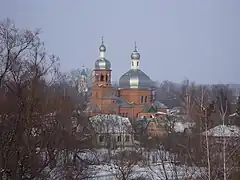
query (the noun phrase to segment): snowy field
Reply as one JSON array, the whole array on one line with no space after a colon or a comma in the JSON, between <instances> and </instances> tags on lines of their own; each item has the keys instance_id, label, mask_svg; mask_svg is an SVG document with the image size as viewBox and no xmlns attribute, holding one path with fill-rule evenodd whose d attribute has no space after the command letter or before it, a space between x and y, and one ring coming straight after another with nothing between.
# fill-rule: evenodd
<instances>
[{"instance_id":1,"label":"snowy field","mask_svg":"<svg viewBox=\"0 0 240 180\"><path fill-rule=\"evenodd\" d=\"M136 179L145 178L151 180L161 180L165 179L174 180L177 178L179 179L183 179L187 177L191 179L198 176L196 175L201 172L195 168L189 168L189 166L186 173L186 167L178 167L175 173L173 170L171 164L165 164L165 171L161 165L153 165L149 167L143 167L135 166L129 178L132 179ZM117 180L117 179L112 169L112 168L111 164L110 166L104 165L106 166L96 166L96 171L93 177L92 177L88 179L97 180Z\"/></svg>"},{"instance_id":2,"label":"snowy field","mask_svg":"<svg viewBox=\"0 0 240 180\"><path fill-rule=\"evenodd\" d=\"M202 169L197 167L192 167L180 166L173 163L169 157L172 156L168 152L158 151L147 152L142 149L140 150L145 159L147 159L147 163L137 163L136 165L132 165L130 169L128 169L120 163L123 166L121 166L112 160L111 159L106 161L106 157L109 157L109 153L112 154L116 154L123 151L122 149L118 149L113 151L110 151L106 149L99 149L95 150L85 150L77 155L86 162L94 162L93 164L88 166L87 172L89 175L89 180L112 180L123 179L119 178L123 174L128 174L128 179L138 179L145 178L151 180L174 179L181 179L185 178L192 179L202 173ZM52 176L56 176L56 173L63 171L55 169L53 174L50 171L50 179L57 179ZM130 148L129 150L134 150Z\"/></svg>"}]
</instances>

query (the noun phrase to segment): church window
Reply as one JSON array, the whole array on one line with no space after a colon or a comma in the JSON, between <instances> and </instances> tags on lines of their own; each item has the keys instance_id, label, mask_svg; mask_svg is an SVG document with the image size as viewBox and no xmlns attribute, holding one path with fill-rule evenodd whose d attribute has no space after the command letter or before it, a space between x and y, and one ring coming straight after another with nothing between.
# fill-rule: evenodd
<instances>
[{"instance_id":1,"label":"church window","mask_svg":"<svg viewBox=\"0 0 240 180\"><path fill-rule=\"evenodd\" d=\"M128 142L130 141L130 138L127 134L125 137L125 141Z\"/></svg>"},{"instance_id":2,"label":"church window","mask_svg":"<svg viewBox=\"0 0 240 180\"><path fill-rule=\"evenodd\" d=\"M100 79L100 81L104 81L104 76L105 75L101 74Z\"/></svg>"},{"instance_id":3,"label":"church window","mask_svg":"<svg viewBox=\"0 0 240 180\"><path fill-rule=\"evenodd\" d=\"M121 142L121 136L117 136L117 142Z\"/></svg>"},{"instance_id":4,"label":"church window","mask_svg":"<svg viewBox=\"0 0 240 180\"><path fill-rule=\"evenodd\" d=\"M108 81L108 73L106 76L106 81Z\"/></svg>"},{"instance_id":5,"label":"church window","mask_svg":"<svg viewBox=\"0 0 240 180\"><path fill-rule=\"evenodd\" d=\"M145 96L145 104L147 101L147 96Z\"/></svg>"},{"instance_id":6,"label":"church window","mask_svg":"<svg viewBox=\"0 0 240 180\"><path fill-rule=\"evenodd\" d=\"M137 62L137 66L139 66L139 62Z\"/></svg>"},{"instance_id":7,"label":"church window","mask_svg":"<svg viewBox=\"0 0 240 180\"><path fill-rule=\"evenodd\" d=\"M141 96L141 103L145 102L144 101L144 96Z\"/></svg>"},{"instance_id":8,"label":"church window","mask_svg":"<svg viewBox=\"0 0 240 180\"><path fill-rule=\"evenodd\" d=\"M103 136L99 136L99 142L103 142L104 138Z\"/></svg>"},{"instance_id":9,"label":"church window","mask_svg":"<svg viewBox=\"0 0 240 180\"><path fill-rule=\"evenodd\" d=\"M99 78L98 73L95 77L95 80L98 81L99 81Z\"/></svg>"}]
</instances>

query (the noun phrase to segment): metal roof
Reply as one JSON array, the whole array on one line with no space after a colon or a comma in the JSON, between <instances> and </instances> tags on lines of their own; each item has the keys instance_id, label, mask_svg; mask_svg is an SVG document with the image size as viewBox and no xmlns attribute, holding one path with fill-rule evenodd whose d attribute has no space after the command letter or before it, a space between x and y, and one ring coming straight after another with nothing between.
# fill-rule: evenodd
<instances>
[{"instance_id":1,"label":"metal roof","mask_svg":"<svg viewBox=\"0 0 240 180\"><path fill-rule=\"evenodd\" d=\"M152 87L153 86L153 82L144 72L139 69L130 69L129 71L122 75L120 79L119 80L119 88L123 88L138 89L148 89Z\"/></svg>"}]
</instances>

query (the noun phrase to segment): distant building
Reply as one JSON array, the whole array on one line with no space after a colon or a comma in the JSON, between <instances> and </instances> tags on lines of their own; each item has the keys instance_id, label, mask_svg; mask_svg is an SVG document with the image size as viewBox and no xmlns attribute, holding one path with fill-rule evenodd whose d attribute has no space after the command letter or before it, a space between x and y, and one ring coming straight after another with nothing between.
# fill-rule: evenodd
<instances>
[{"instance_id":1,"label":"distant building","mask_svg":"<svg viewBox=\"0 0 240 180\"><path fill-rule=\"evenodd\" d=\"M236 169L238 172L240 168L239 150L240 138L240 129L238 126L232 125L219 125L206 131L202 133L204 146L202 147L206 147L208 141L208 150L207 147L204 151L209 150L212 159L215 157L217 161L222 162L223 162L224 158L224 153L227 158L226 164L227 168L231 168Z\"/></svg>"},{"instance_id":2,"label":"distant building","mask_svg":"<svg viewBox=\"0 0 240 180\"><path fill-rule=\"evenodd\" d=\"M141 118L143 119L138 119L136 123L136 135L139 136L145 135L149 137L163 137L167 135L167 129L166 129L164 120L161 118Z\"/></svg>"},{"instance_id":3,"label":"distant building","mask_svg":"<svg viewBox=\"0 0 240 180\"><path fill-rule=\"evenodd\" d=\"M127 117L123 117L116 115L112 115L100 114L102 115L97 115L92 117L89 119L91 123L96 136L95 140L95 144L99 147L113 148L133 146L134 144L134 132L131 124L128 118Z\"/></svg>"},{"instance_id":4,"label":"distant building","mask_svg":"<svg viewBox=\"0 0 240 180\"><path fill-rule=\"evenodd\" d=\"M131 66L130 70L123 74L119 80L119 86L117 87L112 85L111 78L112 74L111 65L110 61L105 58L106 47L102 39L102 43L99 48L100 53L100 57L95 61L94 78L93 85L91 89L91 100L86 109L86 113L87 113L91 116L99 114L115 114L119 115L133 119L140 117L140 113L142 113L144 109L150 106L155 103L155 91L153 87L153 82L148 75L145 74L140 68L140 54L138 51L135 42L135 48L131 55Z\"/></svg>"},{"instance_id":5,"label":"distant building","mask_svg":"<svg viewBox=\"0 0 240 180\"><path fill-rule=\"evenodd\" d=\"M237 112L230 114L228 117L228 123L231 125L235 125L239 127L240 127L240 116L238 112Z\"/></svg>"},{"instance_id":6,"label":"distant building","mask_svg":"<svg viewBox=\"0 0 240 180\"><path fill-rule=\"evenodd\" d=\"M201 134L205 136L207 133L207 136L215 137L219 137L232 138L240 137L240 128L234 125L219 125L206 131Z\"/></svg>"},{"instance_id":7,"label":"distant building","mask_svg":"<svg viewBox=\"0 0 240 180\"><path fill-rule=\"evenodd\" d=\"M83 68L81 71L80 77L78 85L78 92L83 94L84 96L88 91L88 76L85 69Z\"/></svg>"},{"instance_id":8,"label":"distant building","mask_svg":"<svg viewBox=\"0 0 240 180\"><path fill-rule=\"evenodd\" d=\"M223 141L223 139L227 139L226 143L229 145L231 145L235 146L239 145L240 139L240 128L238 126L232 125L219 125L212 128L202 133L202 134L205 138L206 134L207 136L211 141L214 144L220 144L220 146L222 145Z\"/></svg>"},{"instance_id":9,"label":"distant building","mask_svg":"<svg viewBox=\"0 0 240 180\"><path fill-rule=\"evenodd\" d=\"M155 101L151 104L146 104L142 110L138 115L138 118L152 118L165 117L167 115L169 108L165 105L162 103L158 101Z\"/></svg>"}]
</instances>

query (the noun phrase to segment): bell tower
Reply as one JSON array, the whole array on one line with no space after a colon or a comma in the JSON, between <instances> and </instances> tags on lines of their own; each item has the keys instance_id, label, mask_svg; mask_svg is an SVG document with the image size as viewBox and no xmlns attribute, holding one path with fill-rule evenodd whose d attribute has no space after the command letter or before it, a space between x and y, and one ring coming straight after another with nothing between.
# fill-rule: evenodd
<instances>
[{"instance_id":1,"label":"bell tower","mask_svg":"<svg viewBox=\"0 0 240 180\"><path fill-rule=\"evenodd\" d=\"M92 90L92 96L91 100L92 104L94 104L98 106L101 110L103 113L104 106L104 102L103 98L106 94L111 92L114 90L111 85L111 65L110 61L106 59L105 55L106 49L106 47L104 43L103 37L102 36L101 46L100 44L99 51L99 58L95 61L95 65L93 73L94 77L93 85Z\"/></svg>"},{"instance_id":2,"label":"bell tower","mask_svg":"<svg viewBox=\"0 0 240 180\"><path fill-rule=\"evenodd\" d=\"M137 50L137 49L136 40L134 44L135 44L134 50L131 55L131 69L135 70L140 69L140 54Z\"/></svg>"},{"instance_id":3,"label":"bell tower","mask_svg":"<svg viewBox=\"0 0 240 180\"><path fill-rule=\"evenodd\" d=\"M109 61L105 58L106 46L104 45L104 41L102 36L102 41L100 46L99 49L99 59L97 59L95 63L94 76L94 84L95 86L99 86L110 87L111 85L111 65L110 61Z\"/></svg>"}]
</instances>

